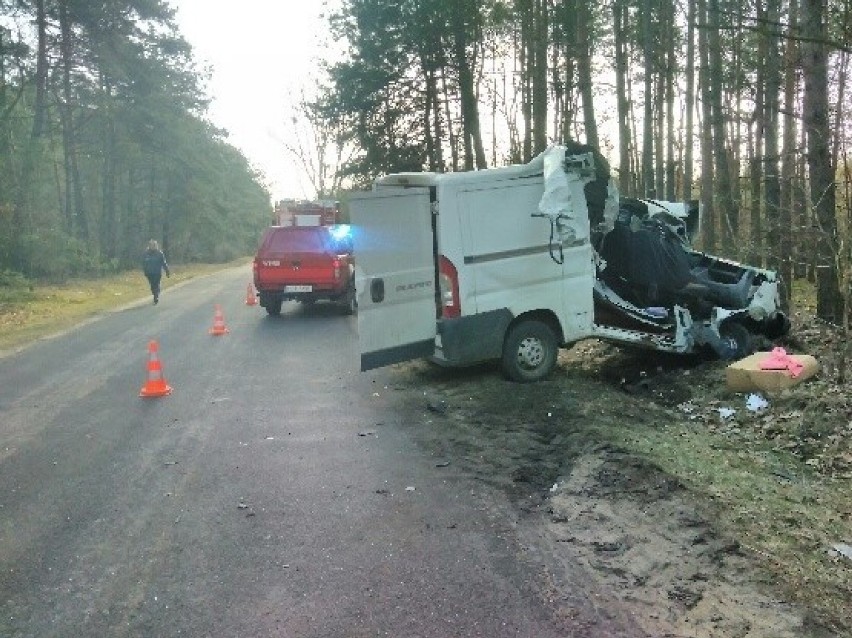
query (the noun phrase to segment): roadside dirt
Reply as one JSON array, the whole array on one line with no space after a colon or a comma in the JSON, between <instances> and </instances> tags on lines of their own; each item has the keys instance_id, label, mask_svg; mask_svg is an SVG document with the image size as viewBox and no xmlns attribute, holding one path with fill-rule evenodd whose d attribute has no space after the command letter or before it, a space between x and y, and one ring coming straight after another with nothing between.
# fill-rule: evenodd
<instances>
[{"instance_id":1,"label":"roadside dirt","mask_svg":"<svg viewBox=\"0 0 852 638\"><path fill-rule=\"evenodd\" d=\"M649 636L708 638L786 638L852 636L852 561L830 550L830 540L852 544L848 512L825 496L850 472L848 391L831 380L837 342L822 330L800 326L798 346L823 358L826 370L820 379L772 402L771 410L752 415L742 406L733 419L721 420L718 408L743 402L724 391L724 364L622 352L598 342L586 342L560 355L559 372L543 383L524 385L509 383L491 366L449 371L424 362L397 366L396 384L389 388L423 416L419 421L402 424L440 464L459 469L507 495L513 508L508 514L532 564L540 565L539 594L554 602L555 613L570 615L579 569L584 578L581 589L594 590L600 609L625 610ZM812 490L800 499L793 490L780 495L783 516L770 505L774 488L787 491L791 474L802 484L807 471ZM808 516L809 498L828 513L824 530ZM810 553L799 562L786 554L800 550L786 539L801 540ZM715 456L702 465L705 445ZM753 490L743 479L736 476L755 477ZM793 502L803 510L796 519ZM724 487L726 474L734 486Z\"/></svg>"}]
</instances>

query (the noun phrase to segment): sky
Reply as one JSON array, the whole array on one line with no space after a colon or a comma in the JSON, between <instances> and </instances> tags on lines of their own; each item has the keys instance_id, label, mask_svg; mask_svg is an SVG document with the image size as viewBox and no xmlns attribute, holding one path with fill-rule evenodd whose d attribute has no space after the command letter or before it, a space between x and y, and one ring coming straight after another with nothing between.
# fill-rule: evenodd
<instances>
[{"instance_id":1,"label":"sky","mask_svg":"<svg viewBox=\"0 0 852 638\"><path fill-rule=\"evenodd\" d=\"M287 153L284 144L294 133L285 116L302 90L316 86L319 60L327 49L327 22L323 17L325 3L321 0L242 0L238 3L215 0L169 0L177 12L177 24L182 34L191 45L200 64L212 66L212 76L207 87L212 101L208 115L213 124L229 132L228 141L243 152L253 167L262 173L274 201L285 198L310 199L314 194L306 179Z\"/></svg>"}]
</instances>

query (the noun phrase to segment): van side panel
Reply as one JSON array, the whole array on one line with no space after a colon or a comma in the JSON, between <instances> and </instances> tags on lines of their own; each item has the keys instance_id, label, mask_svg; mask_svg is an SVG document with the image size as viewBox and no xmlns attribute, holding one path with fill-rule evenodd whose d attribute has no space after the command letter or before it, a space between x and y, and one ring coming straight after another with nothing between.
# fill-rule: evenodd
<instances>
[{"instance_id":1,"label":"van side panel","mask_svg":"<svg viewBox=\"0 0 852 638\"><path fill-rule=\"evenodd\" d=\"M566 340L588 333L592 326L593 310L592 290L593 276L591 249L587 241L563 246L560 255L557 236L551 245L551 227L548 219L532 217L538 210L543 191L543 177L537 176L496 182L458 191L455 202L461 222L463 269L459 274L463 315L508 309L512 317L534 310L550 310L560 321Z\"/></svg>"}]
</instances>

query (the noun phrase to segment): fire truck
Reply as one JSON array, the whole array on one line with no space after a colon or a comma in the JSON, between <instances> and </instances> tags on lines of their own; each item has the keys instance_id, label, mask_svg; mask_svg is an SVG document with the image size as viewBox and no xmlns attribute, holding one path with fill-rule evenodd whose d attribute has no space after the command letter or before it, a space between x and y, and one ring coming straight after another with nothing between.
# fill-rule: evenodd
<instances>
[{"instance_id":1,"label":"fire truck","mask_svg":"<svg viewBox=\"0 0 852 638\"><path fill-rule=\"evenodd\" d=\"M305 226L314 225L331 226L339 223L339 202L328 200L312 201L285 199L276 202L274 208L273 226Z\"/></svg>"}]
</instances>

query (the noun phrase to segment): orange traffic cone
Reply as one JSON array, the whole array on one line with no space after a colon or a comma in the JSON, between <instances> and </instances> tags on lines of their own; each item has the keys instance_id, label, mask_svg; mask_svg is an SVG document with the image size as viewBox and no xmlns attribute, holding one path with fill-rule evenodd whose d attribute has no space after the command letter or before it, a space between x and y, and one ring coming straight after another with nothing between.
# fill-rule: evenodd
<instances>
[{"instance_id":1,"label":"orange traffic cone","mask_svg":"<svg viewBox=\"0 0 852 638\"><path fill-rule=\"evenodd\" d=\"M220 305L216 304L215 308L213 326L209 329L209 334L216 336L220 336L229 332L228 328L226 327L222 310Z\"/></svg>"},{"instance_id":2,"label":"orange traffic cone","mask_svg":"<svg viewBox=\"0 0 852 638\"><path fill-rule=\"evenodd\" d=\"M149 359L147 365L147 379L140 391L139 396L145 398L166 396L172 393L172 389L166 382L163 376L161 364L158 355L158 344L156 340L151 340L148 347L149 355Z\"/></svg>"},{"instance_id":3,"label":"orange traffic cone","mask_svg":"<svg viewBox=\"0 0 852 638\"><path fill-rule=\"evenodd\" d=\"M245 304L251 306L256 305L258 302L252 283L250 282L247 287L247 292Z\"/></svg>"}]
</instances>

